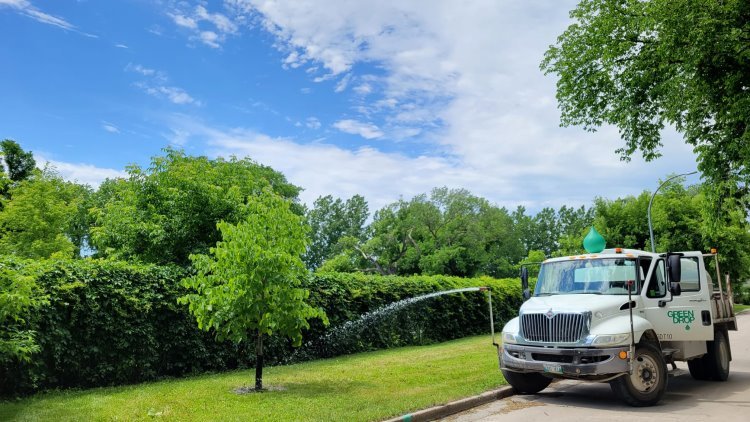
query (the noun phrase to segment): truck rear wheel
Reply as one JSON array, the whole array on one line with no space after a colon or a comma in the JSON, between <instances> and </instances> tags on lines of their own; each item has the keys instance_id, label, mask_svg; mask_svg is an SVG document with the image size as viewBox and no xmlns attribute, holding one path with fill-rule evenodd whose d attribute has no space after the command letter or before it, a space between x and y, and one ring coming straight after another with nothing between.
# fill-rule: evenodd
<instances>
[{"instance_id":1,"label":"truck rear wheel","mask_svg":"<svg viewBox=\"0 0 750 422\"><path fill-rule=\"evenodd\" d=\"M701 357L693 359L688 361L688 367L691 375L694 379L699 380L708 380L709 378L706 367L705 359L705 355Z\"/></svg>"},{"instance_id":2,"label":"truck rear wheel","mask_svg":"<svg viewBox=\"0 0 750 422\"><path fill-rule=\"evenodd\" d=\"M730 353L729 344L726 333L721 330L716 330L714 336L714 340L706 342L707 346L707 353L700 358L693 359L688 362L688 367L693 378L697 380L708 380L725 381L728 379L729 371Z\"/></svg>"},{"instance_id":3,"label":"truck rear wheel","mask_svg":"<svg viewBox=\"0 0 750 422\"><path fill-rule=\"evenodd\" d=\"M511 386L515 389L517 393L524 394L534 394L543 390L551 383L552 379L538 373L523 373L501 370L505 378Z\"/></svg>"},{"instance_id":4,"label":"truck rear wheel","mask_svg":"<svg viewBox=\"0 0 750 422\"><path fill-rule=\"evenodd\" d=\"M610 385L614 394L631 406L640 407L655 405L662 397L667 387L667 370L665 361L659 349L651 344L642 344L636 348L632 374L622 376L611 381Z\"/></svg>"},{"instance_id":5,"label":"truck rear wheel","mask_svg":"<svg viewBox=\"0 0 750 422\"><path fill-rule=\"evenodd\" d=\"M707 379L719 381L727 381L729 374L730 360L729 343L725 332L720 330L715 331L714 340L707 343L707 353L704 357L705 361L704 365L707 371Z\"/></svg>"}]
</instances>

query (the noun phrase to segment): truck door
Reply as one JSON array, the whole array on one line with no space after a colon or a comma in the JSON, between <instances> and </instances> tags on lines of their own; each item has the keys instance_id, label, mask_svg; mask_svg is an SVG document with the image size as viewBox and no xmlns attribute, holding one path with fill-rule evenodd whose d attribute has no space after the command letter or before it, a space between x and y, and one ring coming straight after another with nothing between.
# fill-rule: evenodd
<instances>
[{"instance_id":1,"label":"truck door","mask_svg":"<svg viewBox=\"0 0 750 422\"><path fill-rule=\"evenodd\" d=\"M646 317L654 327L660 340L667 341L692 341L713 339L713 332L711 308L702 257L685 255L681 258L682 278L681 287L683 293L679 296L674 296L669 292L665 260L658 258L649 275L641 293L645 309L638 311L641 315Z\"/></svg>"}]
</instances>

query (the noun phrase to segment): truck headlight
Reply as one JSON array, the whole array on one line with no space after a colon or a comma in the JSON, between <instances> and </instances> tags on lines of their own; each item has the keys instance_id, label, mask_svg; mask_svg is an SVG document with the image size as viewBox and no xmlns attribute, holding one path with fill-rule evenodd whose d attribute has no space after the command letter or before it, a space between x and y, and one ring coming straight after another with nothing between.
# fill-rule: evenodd
<instances>
[{"instance_id":1,"label":"truck headlight","mask_svg":"<svg viewBox=\"0 0 750 422\"><path fill-rule=\"evenodd\" d=\"M517 337L516 334L508 332L503 332L502 335L502 339L503 343L510 344L514 344L518 343Z\"/></svg>"},{"instance_id":2,"label":"truck headlight","mask_svg":"<svg viewBox=\"0 0 750 422\"><path fill-rule=\"evenodd\" d=\"M630 339L630 334L624 333L625 334L602 335L595 335L590 344L593 346L607 346L618 345L623 343Z\"/></svg>"}]
</instances>

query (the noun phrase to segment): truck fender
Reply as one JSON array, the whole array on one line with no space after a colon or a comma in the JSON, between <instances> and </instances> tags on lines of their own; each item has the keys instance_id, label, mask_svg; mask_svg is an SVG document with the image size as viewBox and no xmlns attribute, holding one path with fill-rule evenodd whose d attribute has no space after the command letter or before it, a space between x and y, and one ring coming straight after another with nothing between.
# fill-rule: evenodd
<instances>
[{"instance_id":1,"label":"truck fender","mask_svg":"<svg viewBox=\"0 0 750 422\"><path fill-rule=\"evenodd\" d=\"M596 335L605 334L611 334L630 333L630 321L628 315L618 315L596 325L590 330L590 334ZM639 343L645 332L652 331L653 333L653 326L649 321L642 317L633 314L633 328L635 339L635 343ZM646 337L650 337L648 333Z\"/></svg>"},{"instance_id":2,"label":"truck fender","mask_svg":"<svg viewBox=\"0 0 750 422\"><path fill-rule=\"evenodd\" d=\"M502 330L504 332L508 332L518 334L520 330L520 326L519 317L514 317L505 324Z\"/></svg>"}]
</instances>

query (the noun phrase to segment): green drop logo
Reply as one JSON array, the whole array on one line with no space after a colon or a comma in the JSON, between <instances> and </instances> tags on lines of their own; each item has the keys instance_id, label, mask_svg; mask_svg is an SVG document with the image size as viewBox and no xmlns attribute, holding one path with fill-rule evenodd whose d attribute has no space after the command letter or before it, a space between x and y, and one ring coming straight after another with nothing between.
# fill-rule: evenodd
<instances>
[{"instance_id":1,"label":"green drop logo","mask_svg":"<svg viewBox=\"0 0 750 422\"><path fill-rule=\"evenodd\" d=\"M585 237L583 241L583 245L585 250L589 253L599 253L604 250L606 244L606 240L598 233L596 229L592 226L589 232Z\"/></svg>"}]
</instances>

